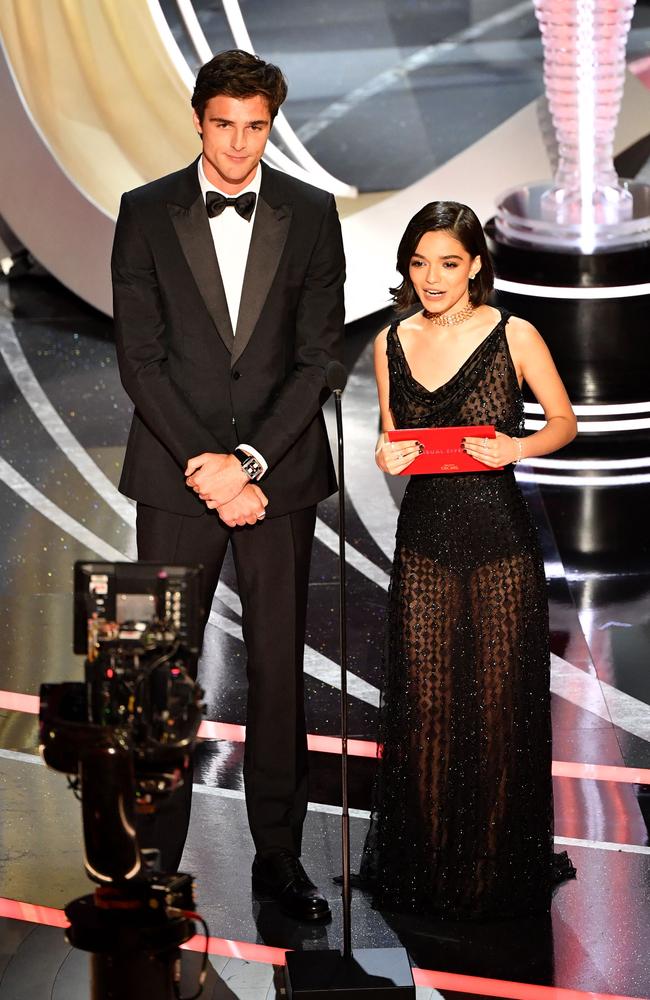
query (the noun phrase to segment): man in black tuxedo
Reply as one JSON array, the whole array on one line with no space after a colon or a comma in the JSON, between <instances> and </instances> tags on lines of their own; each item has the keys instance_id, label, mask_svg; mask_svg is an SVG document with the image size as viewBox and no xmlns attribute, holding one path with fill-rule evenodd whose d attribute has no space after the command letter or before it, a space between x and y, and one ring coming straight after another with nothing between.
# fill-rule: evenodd
<instances>
[{"instance_id":1,"label":"man in black tuxedo","mask_svg":"<svg viewBox=\"0 0 650 1000\"><path fill-rule=\"evenodd\" d=\"M116 339L122 381L135 407L119 489L137 502L137 553L142 560L203 565L206 621L229 541L232 546L243 612L249 687L244 774L249 822L256 850L253 871L253 888L278 900L285 912L300 919L325 919L331 911L299 862L302 828L307 806L307 755L302 666L309 569L317 503L337 489L321 406L327 397L325 368L342 350L344 261L340 225L332 196L260 163L276 112L287 94L280 69L236 49L219 54L200 69L192 99L195 126L202 140L203 154L188 167L123 195L117 226L112 261ZM157 831L164 869L178 867L189 820L190 791Z\"/></svg>"}]
</instances>

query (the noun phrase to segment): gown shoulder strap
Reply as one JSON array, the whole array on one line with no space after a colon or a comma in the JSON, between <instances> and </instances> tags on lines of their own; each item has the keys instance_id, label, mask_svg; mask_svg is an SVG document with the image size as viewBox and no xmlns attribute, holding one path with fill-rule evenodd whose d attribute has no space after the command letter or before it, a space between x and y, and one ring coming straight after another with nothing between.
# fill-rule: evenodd
<instances>
[{"instance_id":1,"label":"gown shoulder strap","mask_svg":"<svg viewBox=\"0 0 650 1000\"><path fill-rule=\"evenodd\" d=\"M393 318L390 323L386 335L386 353L394 357L397 351L398 356L402 354L401 345L397 333L397 329L400 324L399 318Z\"/></svg>"},{"instance_id":2,"label":"gown shoulder strap","mask_svg":"<svg viewBox=\"0 0 650 1000\"><path fill-rule=\"evenodd\" d=\"M502 306L498 304L496 307L501 317L500 324L503 324L504 330L506 324L509 319L513 314Z\"/></svg>"}]
</instances>

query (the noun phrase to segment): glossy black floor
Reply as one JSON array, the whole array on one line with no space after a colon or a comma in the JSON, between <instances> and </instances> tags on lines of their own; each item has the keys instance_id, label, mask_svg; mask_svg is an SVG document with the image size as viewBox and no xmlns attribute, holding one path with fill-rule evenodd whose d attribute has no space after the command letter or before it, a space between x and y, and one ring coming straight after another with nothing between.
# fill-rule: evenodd
<instances>
[{"instance_id":1,"label":"glossy black floor","mask_svg":"<svg viewBox=\"0 0 650 1000\"><path fill-rule=\"evenodd\" d=\"M114 491L131 412L117 375L109 323L48 278L27 277L0 285L0 479L0 635L3 691L36 694L41 680L77 679L82 663L71 652L71 589L73 561L83 557L117 558L134 553L130 515ZM587 777L556 777L556 837L569 848L579 877L556 893L551 921L529 925L437 926L379 915L360 892L354 898L355 943L360 947L405 942L419 967L628 997L650 997L650 961L646 944L650 914L650 850L642 810L647 789L638 784ZM576 520L576 488L539 487L523 484L539 526L549 578L553 659L554 760L632 768L650 768L650 546L640 487L580 491L582 516ZM252 900L248 874L252 851L242 794L242 743L208 740L199 747L193 818L183 866L197 876L199 904L214 936L287 948L323 948L340 943L340 904L330 878L339 870L339 834L334 805L339 801L339 757L324 753L311 753L312 778L304 857L309 870L333 897L333 921L328 927L307 927L282 919L274 906ZM369 343L384 317L377 316L348 328L347 347L351 378L344 399L348 439L350 568L351 736L374 739L386 586L396 496L377 496L372 450L376 424ZM30 713L4 710L0 717L0 778L4 790L0 879L0 896L58 908L90 888L82 870L79 809L61 776L47 771L36 755L36 721ZM307 646L307 693L310 733L333 736L338 729L336 590L335 505L322 504L313 561ZM209 719L244 724L245 676L233 567L228 563L214 605L203 671ZM357 757L351 760L352 858L358 859L365 828L374 761ZM14 958L29 935L7 920L0 927L5 967L16 977ZM40 928L37 940L52 943L51 963L62 967L60 930ZM266 997L272 983L224 994L220 979L213 996ZM617 524L618 536L612 539L607 523ZM597 510L599 523L589 521L589 510Z\"/></svg>"}]
</instances>

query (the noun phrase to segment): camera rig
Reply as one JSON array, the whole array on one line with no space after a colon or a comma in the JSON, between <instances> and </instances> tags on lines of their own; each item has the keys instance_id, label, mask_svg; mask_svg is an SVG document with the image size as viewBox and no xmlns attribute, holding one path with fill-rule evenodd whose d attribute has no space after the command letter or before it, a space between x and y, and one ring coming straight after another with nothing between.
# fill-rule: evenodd
<instances>
[{"instance_id":1,"label":"camera rig","mask_svg":"<svg viewBox=\"0 0 650 1000\"><path fill-rule=\"evenodd\" d=\"M109 563L79 562L75 564L74 652L85 654L85 681L41 684L39 726L41 752L46 765L65 774L82 805L85 870L98 887L94 894L72 901L65 909L71 924L66 936L72 945L92 953L93 1000L141 998L144 976L152 1000L179 998L180 945L194 935L195 911L192 876L157 871L158 851L139 848L135 817L152 812L185 781L202 714L202 690L193 678L201 642L200 568L144 563Z\"/></svg>"}]
</instances>

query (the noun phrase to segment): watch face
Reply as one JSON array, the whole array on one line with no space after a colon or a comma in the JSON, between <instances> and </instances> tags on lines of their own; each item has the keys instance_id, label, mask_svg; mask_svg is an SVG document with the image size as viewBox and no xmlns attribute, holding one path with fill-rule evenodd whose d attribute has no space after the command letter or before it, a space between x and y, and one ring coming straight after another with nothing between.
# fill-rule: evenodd
<instances>
[{"instance_id":1,"label":"watch face","mask_svg":"<svg viewBox=\"0 0 650 1000\"><path fill-rule=\"evenodd\" d=\"M261 466L253 456L249 456L242 466L242 467L248 476L252 479L257 478L257 477L261 471Z\"/></svg>"}]
</instances>

